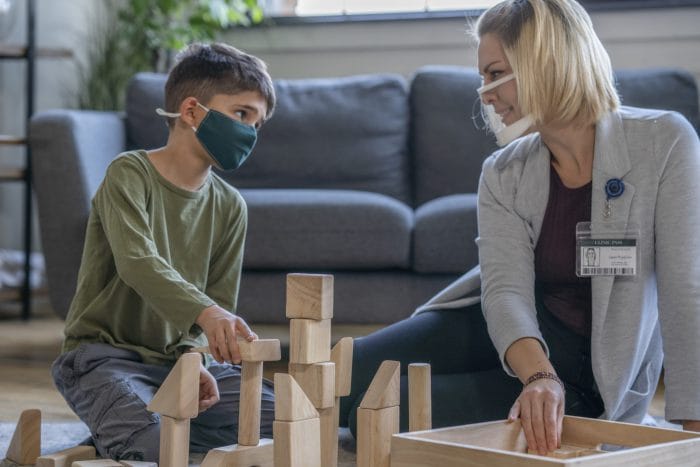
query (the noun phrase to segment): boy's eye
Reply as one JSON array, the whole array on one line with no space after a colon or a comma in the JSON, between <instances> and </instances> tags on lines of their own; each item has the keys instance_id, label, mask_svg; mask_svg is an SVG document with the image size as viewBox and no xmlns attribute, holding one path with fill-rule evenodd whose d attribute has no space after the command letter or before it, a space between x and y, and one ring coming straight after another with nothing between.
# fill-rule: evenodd
<instances>
[{"instance_id":1,"label":"boy's eye","mask_svg":"<svg viewBox=\"0 0 700 467\"><path fill-rule=\"evenodd\" d=\"M245 110L238 110L234 112L234 115L238 116L241 120L245 120L247 113Z\"/></svg>"}]
</instances>

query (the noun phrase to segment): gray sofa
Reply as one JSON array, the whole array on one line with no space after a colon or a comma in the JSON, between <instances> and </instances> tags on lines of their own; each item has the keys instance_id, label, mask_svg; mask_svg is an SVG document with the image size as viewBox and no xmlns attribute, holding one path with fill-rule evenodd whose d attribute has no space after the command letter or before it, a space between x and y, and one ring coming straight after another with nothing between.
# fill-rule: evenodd
<instances>
[{"instance_id":1,"label":"gray sofa","mask_svg":"<svg viewBox=\"0 0 700 467\"><path fill-rule=\"evenodd\" d=\"M397 75L374 75L329 79L276 81L279 106L273 118L264 126L252 157L239 171L222 176L240 190L249 207L249 224L239 304L240 313L253 323L284 323L285 274L291 271L323 272L335 274L335 323L390 323L408 316L414 308L477 262L476 193L481 163L495 148L493 137L473 124L480 78L474 69L432 66L418 70L410 80ZM126 114L55 109L36 114L31 123L30 142L34 160L34 184L38 205L41 236L46 260L51 302L58 315L65 316L74 290L90 202L112 157L128 148L155 148L166 142L167 128L153 110L162 105L164 75L138 74L129 86ZM678 110L698 127L698 94L693 76L679 70L639 70L618 73L619 86L624 104Z\"/></svg>"}]
</instances>

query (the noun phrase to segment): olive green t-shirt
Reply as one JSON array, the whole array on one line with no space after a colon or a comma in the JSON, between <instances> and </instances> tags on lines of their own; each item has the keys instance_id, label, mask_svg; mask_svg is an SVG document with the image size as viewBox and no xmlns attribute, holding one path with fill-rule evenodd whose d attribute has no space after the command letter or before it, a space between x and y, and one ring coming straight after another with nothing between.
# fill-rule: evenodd
<instances>
[{"instance_id":1,"label":"olive green t-shirt","mask_svg":"<svg viewBox=\"0 0 700 467\"><path fill-rule=\"evenodd\" d=\"M214 304L235 313L242 264L247 218L246 204L238 192L215 174L211 173L201 188L194 192L181 189L162 177L149 160L145 150L122 153L109 166L104 180L93 198L76 292L66 319L64 351L72 350L82 343L100 342L135 351L148 363L167 363L177 359L187 346L206 345L206 337L194 322L203 309Z\"/></svg>"}]
</instances>

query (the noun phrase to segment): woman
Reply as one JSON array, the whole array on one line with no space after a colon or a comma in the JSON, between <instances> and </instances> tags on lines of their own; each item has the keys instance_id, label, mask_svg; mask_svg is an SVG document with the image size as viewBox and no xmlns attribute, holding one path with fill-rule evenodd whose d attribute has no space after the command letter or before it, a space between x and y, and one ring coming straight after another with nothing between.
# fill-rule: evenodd
<instances>
[{"instance_id":1,"label":"woman","mask_svg":"<svg viewBox=\"0 0 700 467\"><path fill-rule=\"evenodd\" d=\"M663 362L665 369L666 419L684 424L685 429L700 431L700 259L700 209L700 144L693 128L682 116L671 112L620 107L609 59L584 9L574 0L507 0L486 11L476 23L479 69L485 83L480 92L483 107L500 144L509 144L485 160L479 188L479 239L480 270L471 271L430 302L424 312L356 342L353 393L345 402L343 416L356 407L379 361L389 358L433 363L434 425L468 423L497 418L520 419L528 446L542 454L559 446L563 413L641 423L655 391ZM598 254L595 267L587 267L586 253L594 244ZM484 322L472 297L479 285Z\"/></svg>"}]
</instances>

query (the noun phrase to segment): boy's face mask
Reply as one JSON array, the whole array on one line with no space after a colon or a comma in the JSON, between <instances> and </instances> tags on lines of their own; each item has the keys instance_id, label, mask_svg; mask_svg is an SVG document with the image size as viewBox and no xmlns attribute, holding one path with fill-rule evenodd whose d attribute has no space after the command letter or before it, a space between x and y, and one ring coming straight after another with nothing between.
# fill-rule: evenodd
<instances>
[{"instance_id":1,"label":"boy's face mask","mask_svg":"<svg viewBox=\"0 0 700 467\"><path fill-rule=\"evenodd\" d=\"M498 145L502 147L506 145L526 133L529 128L534 124L534 120L531 115L527 115L510 125L506 125L502 120L502 117L496 111L493 105L488 104L484 104L482 99L482 107L490 128L494 133L496 137ZM491 83L476 89L481 98L484 93L494 89L499 86L515 78L514 74L510 74Z\"/></svg>"},{"instance_id":2,"label":"boy's face mask","mask_svg":"<svg viewBox=\"0 0 700 467\"><path fill-rule=\"evenodd\" d=\"M257 140L257 132L255 128L237 121L218 111L210 109L201 104L196 104L208 112L197 128L192 128L201 144L219 168L225 171L235 170L243 164L250 154ZM170 117L179 117L181 113L174 113L166 112L159 108L155 111L160 115Z\"/></svg>"}]
</instances>

